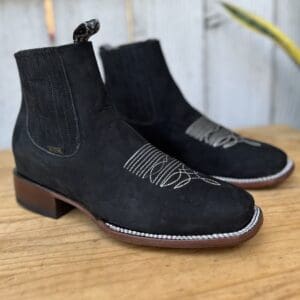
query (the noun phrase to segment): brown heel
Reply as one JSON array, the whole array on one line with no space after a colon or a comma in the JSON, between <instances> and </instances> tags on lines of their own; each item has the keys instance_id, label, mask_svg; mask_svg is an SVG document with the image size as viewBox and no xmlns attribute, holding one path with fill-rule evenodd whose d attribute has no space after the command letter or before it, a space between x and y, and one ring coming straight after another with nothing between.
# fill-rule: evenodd
<instances>
[{"instance_id":1,"label":"brown heel","mask_svg":"<svg viewBox=\"0 0 300 300\"><path fill-rule=\"evenodd\" d=\"M22 177L14 172L14 184L17 202L22 206L27 209L45 216L57 219L58 218L64 215L74 208L74 207L69 204L57 199L54 193L47 189Z\"/></svg>"}]
</instances>

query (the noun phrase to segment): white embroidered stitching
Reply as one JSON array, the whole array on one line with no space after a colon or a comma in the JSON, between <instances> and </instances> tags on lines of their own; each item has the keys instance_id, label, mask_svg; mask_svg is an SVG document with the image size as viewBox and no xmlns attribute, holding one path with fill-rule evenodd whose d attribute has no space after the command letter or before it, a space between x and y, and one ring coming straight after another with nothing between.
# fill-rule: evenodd
<instances>
[{"instance_id":1,"label":"white embroidered stitching","mask_svg":"<svg viewBox=\"0 0 300 300\"><path fill-rule=\"evenodd\" d=\"M262 145L257 142L250 140L246 139L231 131L213 122L207 118L203 116L201 116L187 128L186 133L189 136L207 144L213 147L223 147L224 149L232 147L239 143L246 143L252 146L258 147Z\"/></svg>"},{"instance_id":2,"label":"white embroidered stitching","mask_svg":"<svg viewBox=\"0 0 300 300\"><path fill-rule=\"evenodd\" d=\"M152 155L157 149L149 148L144 154L139 157L139 160L134 169L130 170L133 172L137 172L143 170L144 165L146 164L151 157Z\"/></svg>"},{"instance_id":3,"label":"white embroidered stitching","mask_svg":"<svg viewBox=\"0 0 300 300\"><path fill-rule=\"evenodd\" d=\"M214 185L221 185L220 183L197 172L190 169L182 163L157 149L148 143L139 148L126 162L123 167L132 173L143 179L148 178L150 182L162 188L165 187L169 187L173 186L173 189L179 189L189 184L193 180L200 180L206 183Z\"/></svg>"},{"instance_id":4,"label":"white embroidered stitching","mask_svg":"<svg viewBox=\"0 0 300 300\"><path fill-rule=\"evenodd\" d=\"M127 167L125 168L129 167L133 160L139 153L141 151L150 144L146 144L137 151L135 153L125 164L124 167Z\"/></svg>"},{"instance_id":5,"label":"white embroidered stitching","mask_svg":"<svg viewBox=\"0 0 300 300\"><path fill-rule=\"evenodd\" d=\"M131 166L129 170L129 171L134 172L135 170L139 165L142 158L150 151L151 151L151 147L148 147L146 148L142 151L141 152L136 158L133 162L133 164L131 164Z\"/></svg>"},{"instance_id":6,"label":"white embroidered stitching","mask_svg":"<svg viewBox=\"0 0 300 300\"><path fill-rule=\"evenodd\" d=\"M158 163L159 164L161 165L161 170L160 172L155 179L153 183L159 184L163 179L164 181L164 177L167 173L169 170L169 172L179 167L180 165L180 163L175 160L170 160L168 164L168 159L166 156L163 161Z\"/></svg>"},{"instance_id":7,"label":"white embroidered stitching","mask_svg":"<svg viewBox=\"0 0 300 300\"><path fill-rule=\"evenodd\" d=\"M146 163L146 165L142 171L142 173L140 174L142 178L145 178L147 175L149 171L149 167L152 165L156 164L158 161L164 157L164 154L160 152L156 153L154 158L150 160L149 161L147 165Z\"/></svg>"},{"instance_id":8,"label":"white embroidered stitching","mask_svg":"<svg viewBox=\"0 0 300 300\"><path fill-rule=\"evenodd\" d=\"M177 164L173 165L173 167L171 168L161 176L160 186L162 187L164 186L173 185L169 182L168 184L168 182L170 179L171 178L177 174L179 173L175 171L180 167L181 163L179 161ZM173 180L174 185L177 180ZM163 177L164 175L164 179ZM178 177L176 178L178 179Z\"/></svg>"},{"instance_id":9,"label":"white embroidered stitching","mask_svg":"<svg viewBox=\"0 0 300 300\"><path fill-rule=\"evenodd\" d=\"M141 164L139 168L139 172L138 170L137 175L139 175L144 172L145 169L147 169L147 166L153 162L153 160L155 161L157 157L158 154L159 156L159 151L158 149L154 149L149 153L148 158L148 160L144 161L145 162Z\"/></svg>"}]
</instances>

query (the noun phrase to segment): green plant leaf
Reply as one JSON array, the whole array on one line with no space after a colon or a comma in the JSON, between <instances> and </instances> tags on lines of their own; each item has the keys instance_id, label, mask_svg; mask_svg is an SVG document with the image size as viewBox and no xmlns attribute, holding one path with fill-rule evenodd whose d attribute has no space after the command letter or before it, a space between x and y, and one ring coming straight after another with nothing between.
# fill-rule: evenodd
<instances>
[{"instance_id":1,"label":"green plant leaf","mask_svg":"<svg viewBox=\"0 0 300 300\"><path fill-rule=\"evenodd\" d=\"M246 10L234 5L225 2L221 2L223 6L234 18L247 27L256 31L269 37L285 50L286 52L293 60L300 67L300 49L294 41L292 40L285 34L276 26L270 22L261 17L249 12Z\"/></svg>"}]
</instances>

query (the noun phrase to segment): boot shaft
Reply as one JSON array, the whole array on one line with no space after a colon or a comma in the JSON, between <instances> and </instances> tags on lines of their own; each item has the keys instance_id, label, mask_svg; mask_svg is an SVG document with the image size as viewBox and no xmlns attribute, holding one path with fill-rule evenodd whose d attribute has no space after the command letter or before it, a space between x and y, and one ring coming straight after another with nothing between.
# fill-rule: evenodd
<instances>
[{"instance_id":1,"label":"boot shaft","mask_svg":"<svg viewBox=\"0 0 300 300\"><path fill-rule=\"evenodd\" d=\"M174 117L179 118L183 117L186 109L187 104L171 75L164 57L159 41L155 40L148 40L148 41L130 44L115 48L111 48L104 46L100 48L100 53L104 66L106 82L106 86L109 92L111 98L117 110L126 120L132 124L140 124L144 125L163 122L167 119Z\"/></svg>"},{"instance_id":2,"label":"boot shaft","mask_svg":"<svg viewBox=\"0 0 300 300\"><path fill-rule=\"evenodd\" d=\"M19 115L19 119L26 120L26 124L20 126L16 126L16 130L24 130L26 127L26 132L34 144L41 149L56 155L69 156L76 152L80 143L80 135L85 135L93 126L92 121L94 116L107 105L104 87L99 71L91 42L84 41L78 41L74 39L78 43L57 47L53 47L21 51L15 54L21 80L22 94L22 108Z\"/></svg>"}]
</instances>

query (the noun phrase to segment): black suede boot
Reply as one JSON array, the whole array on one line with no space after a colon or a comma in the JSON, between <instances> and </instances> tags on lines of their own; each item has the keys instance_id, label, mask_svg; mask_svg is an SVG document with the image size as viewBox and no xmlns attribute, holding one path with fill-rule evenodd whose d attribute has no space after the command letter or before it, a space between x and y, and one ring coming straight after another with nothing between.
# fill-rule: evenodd
<instances>
[{"instance_id":1,"label":"black suede boot","mask_svg":"<svg viewBox=\"0 0 300 300\"><path fill-rule=\"evenodd\" d=\"M15 177L16 196L19 203L28 209L56 219L75 207L83 211L95 221L103 230L119 240L144 245L166 247L217 247L235 245L252 237L258 230L262 222L262 211L256 206L250 194L229 184L221 182L194 171L152 146L132 128L118 117L108 103L103 83L101 79L91 43L87 41L88 37L98 30L98 23L94 20L79 26L74 35L75 44L55 47L21 51L15 54L20 74L23 98L13 137L13 150L16 164Z\"/></svg>"},{"instance_id":2,"label":"black suede boot","mask_svg":"<svg viewBox=\"0 0 300 300\"><path fill-rule=\"evenodd\" d=\"M154 40L126 45L114 49L106 46L99 48L105 71L106 84L111 99L120 115L146 138L157 147L187 164L194 169L245 188L256 188L270 186L280 183L291 174L294 164L289 160L284 152L270 145L260 142L247 139L215 123L191 107L184 98L173 79L166 64L159 42Z\"/></svg>"}]
</instances>

